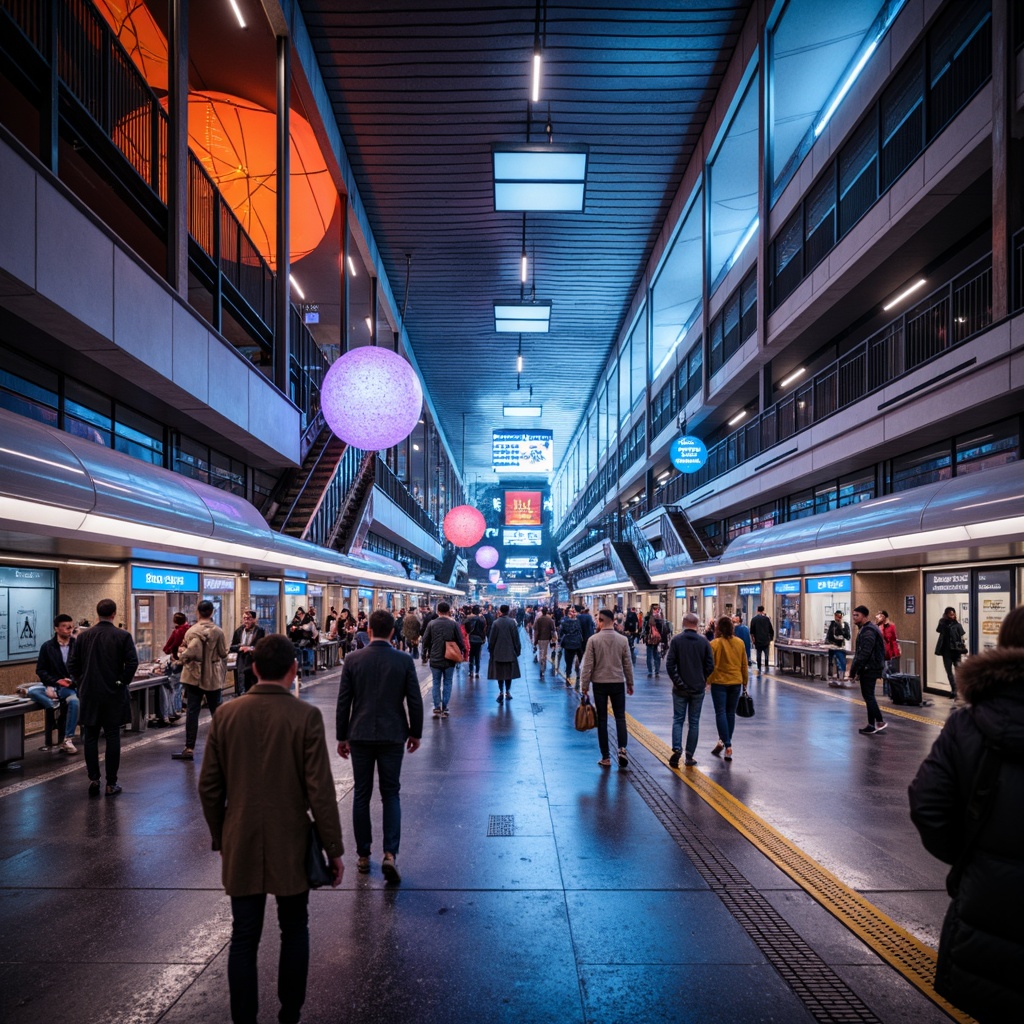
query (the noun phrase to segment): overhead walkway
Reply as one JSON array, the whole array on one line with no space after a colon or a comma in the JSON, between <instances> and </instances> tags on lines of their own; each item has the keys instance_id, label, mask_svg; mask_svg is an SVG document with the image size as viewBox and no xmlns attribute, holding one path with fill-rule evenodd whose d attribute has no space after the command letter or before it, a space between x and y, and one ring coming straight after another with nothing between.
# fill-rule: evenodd
<instances>
[{"instance_id":1,"label":"overhead walkway","mask_svg":"<svg viewBox=\"0 0 1024 1024\"><path fill-rule=\"evenodd\" d=\"M948 713L946 705L889 714L889 729L875 738L857 734L865 714L853 692L767 675L751 684L758 715L738 723L731 764L709 756L716 735L710 699L704 704L697 768L673 772L666 765L672 706L666 678L648 680L641 664L630 712L630 769L600 769L595 734L573 731L574 693L549 671L544 682L527 654L510 703L496 704L496 685L458 671L448 720L429 718L429 672L420 669L428 710L423 747L404 761L401 887L384 886L377 843L368 877L355 873L349 764L332 755L347 849L344 885L311 895L311 968L304 1022L670 1022L827 1021L935 1022L966 1017L944 1011L926 981L945 908L944 868L923 851L907 815L906 787ZM228 1021L226 966L231 917L194 789L200 765L170 762L180 730L165 730L125 745L118 799L88 800L84 769L33 751L20 776L0 777L0 1019L9 1024L57 1020L86 1024ZM261 1020L274 1020L277 938L268 923L261 953ZM331 672L301 694L323 709L331 738L338 672ZM375 837L380 836L379 801L374 803Z\"/></svg>"}]
</instances>

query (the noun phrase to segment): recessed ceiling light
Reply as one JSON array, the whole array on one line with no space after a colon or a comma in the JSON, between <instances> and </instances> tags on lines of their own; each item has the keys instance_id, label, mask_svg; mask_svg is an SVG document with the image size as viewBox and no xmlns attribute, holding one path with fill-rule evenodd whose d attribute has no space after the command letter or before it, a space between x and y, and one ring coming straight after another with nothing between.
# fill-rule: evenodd
<instances>
[{"instance_id":1,"label":"recessed ceiling light","mask_svg":"<svg viewBox=\"0 0 1024 1024\"><path fill-rule=\"evenodd\" d=\"M503 408L503 415L507 417L524 417L537 418L542 415L542 405L516 405L512 406L506 405Z\"/></svg>"},{"instance_id":2,"label":"recessed ceiling light","mask_svg":"<svg viewBox=\"0 0 1024 1024\"><path fill-rule=\"evenodd\" d=\"M584 145L558 145L544 143L515 145L497 144L492 146L495 211L559 211L582 212L584 208L588 147Z\"/></svg>"},{"instance_id":3,"label":"recessed ceiling light","mask_svg":"<svg viewBox=\"0 0 1024 1024\"><path fill-rule=\"evenodd\" d=\"M549 331L550 325L551 303L549 299L535 302L505 302L495 300L494 305L495 331L505 333L545 333Z\"/></svg>"}]
</instances>

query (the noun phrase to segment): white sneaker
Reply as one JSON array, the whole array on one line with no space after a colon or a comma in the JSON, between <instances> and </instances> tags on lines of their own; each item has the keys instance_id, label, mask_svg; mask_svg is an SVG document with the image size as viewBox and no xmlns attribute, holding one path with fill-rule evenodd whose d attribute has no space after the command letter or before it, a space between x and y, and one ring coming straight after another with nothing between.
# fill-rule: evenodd
<instances>
[{"instance_id":1,"label":"white sneaker","mask_svg":"<svg viewBox=\"0 0 1024 1024\"><path fill-rule=\"evenodd\" d=\"M63 742L61 746L64 751L69 754L76 754L77 750L71 738L67 737Z\"/></svg>"}]
</instances>

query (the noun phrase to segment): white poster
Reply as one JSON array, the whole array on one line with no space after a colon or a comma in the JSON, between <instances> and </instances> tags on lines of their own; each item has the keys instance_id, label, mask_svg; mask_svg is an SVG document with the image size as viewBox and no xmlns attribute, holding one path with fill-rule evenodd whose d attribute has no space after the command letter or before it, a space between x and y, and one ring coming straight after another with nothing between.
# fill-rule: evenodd
<instances>
[{"instance_id":1,"label":"white poster","mask_svg":"<svg viewBox=\"0 0 1024 1024\"><path fill-rule=\"evenodd\" d=\"M5 602L7 613L6 643L3 649L8 659L28 660L36 656L40 647L51 635L50 625L54 615L54 592L50 589L20 588L7 588Z\"/></svg>"},{"instance_id":2,"label":"white poster","mask_svg":"<svg viewBox=\"0 0 1024 1024\"><path fill-rule=\"evenodd\" d=\"M0 588L0 660L4 660L7 649L8 627L8 592L7 588Z\"/></svg>"}]
</instances>

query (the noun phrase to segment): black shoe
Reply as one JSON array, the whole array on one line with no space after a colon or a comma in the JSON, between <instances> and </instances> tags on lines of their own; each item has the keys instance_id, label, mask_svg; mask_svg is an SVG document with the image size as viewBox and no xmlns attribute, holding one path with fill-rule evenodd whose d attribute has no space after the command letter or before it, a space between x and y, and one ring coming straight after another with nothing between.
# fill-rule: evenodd
<instances>
[{"instance_id":1,"label":"black shoe","mask_svg":"<svg viewBox=\"0 0 1024 1024\"><path fill-rule=\"evenodd\" d=\"M687 755L684 762L685 766L694 766L698 763L694 758L689 755Z\"/></svg>"},{"instance_id":2,"label":"black shoe","mask_svg":"<svg viewBox=\"0 0 1024 1024\"><path fill-rule=\"evenodd\" d=\"M877 730L873 724L870 724L865 727L858 730L860 734L869 735L873 735Z\"/></svg>"},{"instance_id":3,"label":"black shoe","mask_svg":"<svg viewBox=\"0 0 1024 1024\"><path fill-rule=\"evenodd\" d=\"M192 749L188 748L184 748L181 752L171 754L172 759L184 761L194 761L194 753Z\"/></svg>"},{"instance_id":4,"label":"black shoe","mask_svg":"<svg viewBox=\"0 0 1024 1024\"><path fill-rule=\"evenodd\" d=\"M100 794L101 785L99 781L90 781L88 789L88 793L89 797L98 797Z\"/></svg>"},{"instance_id":5,"label":"black shoe","mask_svg":"<svg viewBox=\"0 0 1024 1024\"><path fill-rule=\"evenodd\" d=\"M500 690L496 698L498 703L504 702L505 696L503 692Z\"/></svg>"},{"instance_id":6,"label":"black shoe","mask_svg":"<svg viewBox=\"0 0 1024 1024\"><path fill-rule=\"evenodd\" d=\"M673 769L677 769L680 761L681 751L677 750L673 750L668 762L670 767Z\"/></svg>"},{"instance_id":7,"label":"black shoe","mask_svg":"<svg viewBox=\"0 0 1024 1024\"><path fill-rule=\"evenodd\" d=\"M119 784L110 785L108 784L105 789L105 795L109 797L118 795L122 792L122 788Z\"/></svg>"},{"instance_id":8,"label":"black shoe","mask_svg":"<svg viewBox=\"0 0 1024 1024\"><path fill-rule=\"evenodd\" d=\"M510 691L511 690L506 690L505 694L505 698L506 700L510 700L512 699L512 695Z\"/></svg>"},{"instance_id":9,"label":"black shoe","mask_svg":"<svg viewBox=\"0 0 1024 1024\"><path fill-rule=\"evenodd\" d=\"M388 883L397 885L402 881L396 865L393 855L385 854L381 867L382 873Z\"/></svg>"},{"instance_id":10,"label":"black shoe","mask_svg":"<svg viewBox=\"0 0 1024 1024\"><path fill-rule=\"evenodd\" d=\"M629 765L627 754L625 748L619 748L618 753L618 766L622 769L628 768L628 763Z\"/></svg>"}]
</instances>

